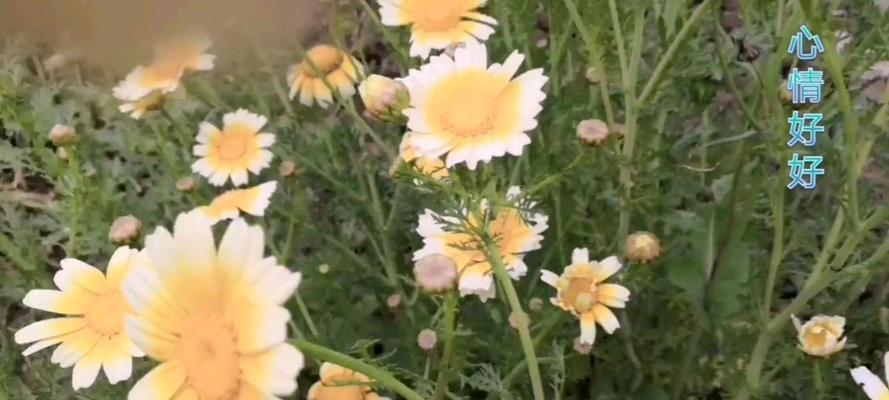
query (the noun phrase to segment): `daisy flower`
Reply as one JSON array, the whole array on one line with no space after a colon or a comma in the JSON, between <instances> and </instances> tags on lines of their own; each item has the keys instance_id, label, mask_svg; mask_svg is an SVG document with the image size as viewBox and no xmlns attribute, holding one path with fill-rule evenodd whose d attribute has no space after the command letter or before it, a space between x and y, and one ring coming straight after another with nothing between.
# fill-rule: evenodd
<instances>
[{"instance_id":1,"label":"daisy flower","mask_svg":"<svg viewBox=\"0 0 889 400\"><path fill-rule=\"evenodd\" d=\"M124 284L124 292L136 314L127 318L127 326L134 343L160 364L139 380L129 393L129 400L205 399L275 399L292 394L296 389L296 378L304 363L303 354L287 342L287 324L291 317L284 304L300 283L301 275L278 265L275 257L264 257L264 236L262 230L237 219L230 224L217 248L209 219L197 211L177 216L172 234L161 226L145 239L145 252L149 262L147 266L134 269Z\"/></svg>"},{"instance_id":2,"label":"daisy flower","mask_svg":"<svg viewBox=\"0 0 889 400\"><path fill-rule=\"evenodd\" d=\"M315 102L324 109L333 102L331 87L344 97L350 97L356 93L355 85L363 73L362 67L355 58L335 47L328 45L317 45L309 50L305 56L306 60L291 67L286 79L290 87L289 96L291 100L298 94L300 103L309 106Z\"/></svg>"},{"instance_id":3,"label":"daisy flower","mask_svg":"<svg viewBox=\"0 0 889 400\"><path fill-rule=\"evenodd\" d=\"M380 396L372 390L371 379L364 375L325 361L321 366L320 371L320 380L312 385L307 395L307 400L389 400Z\"/></svg>"},{"instance_id":4,"label":"daisy flower","mask_svg":"<svg viewBox=\"0 0 889 400\"><path fill-rule=\"evenodd\" d=\"M819 315L812 318L803 325L799 319L792 314L792 321L798 333L799 346L802 351L813 356L826 357L842 350L846 343L847 338L843 337L845 318L838 316L831 316Z\"/></svg>"},{"instance_id":5,"label":"daisy flower","mask_svg":"<svg viewBox=\"0 0 889 400\"><path fill-rule=\"evenodd\" d=\"M854 380L865 392L869 399L874 400L885 400L889 399L889 389L883 381L877 375L873 373L867 368L862 366L851 370L851 374ZM886 370L886 380L889 381L889 352L884 354L884 362Z\"/></svg>"},{"instance_id":6,"label":"daisy flower","mask_svg":"<svg viewBox=\"0 0 889 400\"><path fill-rule=\"evenodd\" d=\"M201 122L196 140L199 144L195 145L193 149L195 156L202 157L192 164L192 171L208 178L210 183L217 186L222 186L229 178L236 187L247 183L248 171L257 174L269 165L273 156L271 152L264 149L275 143L275 136L270 133L259 133L267 122L267 118L241 109L234 112L224 115L223 119L224 125L222 130L207 122Z\"/></svg>"},{"instance_id":7,"label":"daisy flower","mask_svg":"<svg viewBox=\"0 0 889 400\"><path fill-rule=\"evenodd\" d=\"M120 246L112 255L105 274L94 267L75 259L69 258L60 261L61 269L54 276L54 281L59 290L34 289L28 292L23 301L29 307L65 315L65 317L48 319L31 324L15 332L15 342L21 344L32 343L22 354L27 356L45 348L58 344L51 357L51 361L65 368L73 366L72 383L74 390L91 386L102 368L111 384L129 379L132 371L132 357L140 357L144 355L131 340L125 328L125 316L133 312L121 291L122 282L137 263L145 262L138 250Z\"/></svg>"},{"instance_id":8,"label":"daisy flower","mask_svg":"<svg viewBox=\"0 0 889 400\"><path fill-rule=\"evenodd\" d=\"M474 43L487 40L494 32L497 21L493 18L475 10L484 6L487 0L456 0L448 1L426 0L377 0L380 5L381 20L384 25L391 26L411 25L411 40L410 56L427 58L433 49L440 50L446 48L450 45L470 42Z\"/></svg>"},{"instance_id":9,"label":"daisy flower","mask_svg":"<svg viewBox=\"0 0 889 400\"><path fill-rule=\"evenodd\" d=\"M470 169L475 169L479 161L488 162L507 153L518 156L531 140L527 133L537 126L536 116L542 109L540 103L546 98L542 88L547 80L541 69L530 70L512 79L524 60L524 55L514 51L503 64L487 65L487 49L483 44L469 43L457 49L453 58L445 55L436 56L418 70L411 70L403 81L408 88L411 104L403 112L408 118L407 128L417 134L412 143L418 155L434 158L447 153L446 164L448 168L464 161Z\"/></svg>"},{"instance_id":10,"label":"daisy flower","mask_svg":"<svg viewBox=\"0 0 889 400\"><path fill-rule=\"evenodd\" d=\"M113 95L118 99L129 102L134 102L147 96L153 92L168 93L174 91L179 87L181 78L187 70L200 71L213 69L215 56L204 53L211 45L209 38L202 34L193 33L168 39L155 46L154 57L153 61L148 66L139 66L129 73L119 85L113 89Z\"/></svg>"},{"instance_id":11,"label":"daisy flower","mask_svg":"<svg viewBox=\"0 0 889 400\"><path fill-rule=\"evenodd\" d=\"M412 146L411 142L415 134L409 132L404 135L400 145L400 156L404 162L413 163L421 173L437 180L443 180L449 176L449 172L446 167L444 162L439 158L418 157Z\"/></svg>"},{"instance_id":12,"label":"daisy flower","mask_svg":"<svg viewBox=\"0 0 889 400\"><path fill-rule=\"evenodd\" d=\"M589 251L584 248L575 248L572 254L572 263L565 268L561 276L548 270L542 270L541 279L549 285L557 289L557 295L550 301L555 305L577 316L580 320L581 330L580 343L591 345L595 343L597 321L609 335L619 328L618 320L610 308L624 308L631 292L623 286L615 284L602 283L621 269L622 265L614 255L598 262L589 260Z\"/></svg>"},{"instance_id":13,"label":"daisy flower","mask_svg":"<svg viewBox=\"0 0 889 400\"><path fill-rule=\"evenodd\" d=\"M123 102L119 107L119 111L123 113L128 114L134 119L141 119L145 113L160 109L166 101L166 96L158 90L154 90L142 97L135 100Z\"/></svg>"},{"instance_id":14,"label":"daisy flower","mask_svg":"<svg viewBox=\"0 0 889 400\"><path fill-rule=\"evenodd\" d=\"M224 219L233 219L238 217L241 212L256 216L262 216L269 203L269 199L276 189L278 184L274 181L270 181L248 189L238 189L229 191L222 194L213 199L209 205L198 208L214 223Z\"/></svg>"},{"instance_id":15,"label":"daisy flower","mask_svg":"<svg viewBox=\"0 0 889 400\"><path fill-rule=\"evenodd\" d=\"M473 294L478 296L484 302L496 295L492 268L482 247L471 233L451 231L447 224L460 224L459 220L453 217L443 217L428 209L420 216L417 231L423 238L424 247L414 253L413 261L418 261L429 255L440 254L453 260L457 267L459 275L458 287L462 296ZM543 237L541 233L547 229L547 218L544 214L521 211L517 207L493 207L493 216L489 224L491 234L500 250L503 262L512 279L517 280L526 274L528 268L523 261L524 254L540 248ZM507 200L517 201L521 195L519 187L511 187L507 194ZM521 209L531 209L537 204L528 201ZM471 222L474 226L478 222Z\"/></svg>"}]
</instances>

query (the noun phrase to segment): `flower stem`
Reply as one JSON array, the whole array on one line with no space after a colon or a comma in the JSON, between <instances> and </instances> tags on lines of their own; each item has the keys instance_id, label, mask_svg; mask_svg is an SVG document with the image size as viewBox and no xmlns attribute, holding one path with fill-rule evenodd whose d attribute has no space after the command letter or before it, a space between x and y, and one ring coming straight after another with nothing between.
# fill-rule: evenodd
<instances>
[{"instance_id":1,"label":"flower stem","mask_svg":"<svg viewBox=\"0 0 889 400\"><path fill-rule=\"evenodd\" d=\"M822 370L823 366L823 362L819 359L814 359L813 364L814 384L816 396L816 400L823 400L825 397L825 388L823 372Z\"/></svg>"},{"instance_id":2,"label":"flower stem","mask_svg":"<svg viewBox=\"0 0 889 400\"><path fill-rule=\"evenodd\" d=\"M446 398L450 365L454 349L454 340L456 328L456 314L458 302L458 298L452 290L445 296L444 305L445 339L443 352L438 369L438 374L434 396L434 400L443 400Z\"/></svg>"},{"instance_id":3,"label":"flower stem","mask_svg":"<svg viewBox=\"0 0 889 400\"><path fill-rule=\"evenodd\" d=\"M523 310L514 286L508 273L503 263L499 248L492 238L486 232L482 238L485 244L487 259L492 266L498 281L506 294L508 302L513 313L519 334L532 386L533 398L536 400L545 400L539 367L529 329L528 316Z\"/></svg>"},{"instance_id":4,"label":"flower stem","mask_svg":"<svg viewBox=\"0 0 889 400\"><path fill-rule=\"evenodd\" d=\"M399 380L389 372L383 369L373 366L362 361L319 345L303 340L295 340L290 342L305 354L318 360L330 362L348 369L365 375L372 379L374 383L391 390L408 400L424 400L420 395Z\"/></svg>"}]
</instances>

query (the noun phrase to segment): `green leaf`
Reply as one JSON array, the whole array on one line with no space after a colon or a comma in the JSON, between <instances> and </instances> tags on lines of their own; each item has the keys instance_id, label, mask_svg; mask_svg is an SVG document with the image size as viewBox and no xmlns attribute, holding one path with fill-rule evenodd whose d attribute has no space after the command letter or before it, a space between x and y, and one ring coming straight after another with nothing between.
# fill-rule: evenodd
<instances>
[{"instance_id":1,"label":"green leaf","mask_svg":"<svg viewBox=\"0 0 889 400\"><path fill-rule=\"evenodd\" d=\"M710 216L707 220L702 219L698 221L690 234L690 246L677 256L666 262L669 268L668 279L675 285L682 289L696 302L703 301L704 293L715 255L715 244L716 240L715 223L713 213L709 211L702 214Z\"/></svg>"},{"instance_id":2,"label":"green leaf","mask_svg":"<svg viewBox=\"0 0 889 400\"><path fill-rule=\"evenodd\" d=\"M737 241L729 245L724 254L724 258L720 261L709 290L713 295L708 297L707 309L709 314L714 321L722 320L740 310L744 304L744 294L750 291L748 283L750 263L750 249L748 243Z\"/></svg>"}]
</instances>

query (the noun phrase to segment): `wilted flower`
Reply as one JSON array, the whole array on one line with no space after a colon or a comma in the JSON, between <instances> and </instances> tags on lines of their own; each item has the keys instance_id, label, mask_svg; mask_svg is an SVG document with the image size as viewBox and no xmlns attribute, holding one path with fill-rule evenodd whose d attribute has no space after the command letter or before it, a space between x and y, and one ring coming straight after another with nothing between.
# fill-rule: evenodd
<instances>
[{"instance_id":1,"label":"wilted flower","mask_svg":"<svg viewBox=\"0 0 889 400\"><path fill-rule=\"evenodd\" d=\"M441 254L430 254L421 258L415 263L414 272L416 281L419 286L427 292L436 293L444 292L453 288L457 280L457 267L454 261L450 258Z\"/></svg>"},{"instance_id":2,"label":"wilted flower","mask_svg":"<svg viewBox=\"0 0 889 400\"><path fill-rule=\"evenodd\" d=\"M626 258L634 263L646 264L651 262L658 258L661 254L661 248L659 240L654 234L644 231L640 231L629 235L626 239L625 244Z\"/></svg>"},{"instance_id":3,"label":"wilted flower","mask_svg":"<svg viewBox=\"0 0 889 400\"><path fill-rule=\"evenodd\" d=\"M582 144L589 146L599 145L609 138L610 134L606 123L597 119L589 119L580 122L576 128L576 135Z\"/></svg>"},{"instance_id":4,"label":"wilted flower","mask_svg":"<svg viewBox=\"0 0 889 400\"><path fill-rule=\"evenodd\" d=\"M275 134L260 131L267 124L267 118L242 109L223 115L224 126L221 130L208 122L202 122L199 127L197 142L193 149L195 155L201 157L191 165L192 171L206 177L212 185L220 186L230 179L236 187L248 183L248 171L256 175L269 165L273 155L267 148L275 143Z\"/></svg>"},{"instance_id":5,"label":"wilted flower","mask_svg":"<svg viewBox=\"0 0 889 400\"><path fill-rule=\"evenodd\" d=\"M468 43L476 43L487 40L494 31L493 26L497 25L497 20L475 10L484 5L485 1L439 1L431 2L424 0L385 0L379 2L382 23L387 26L411 25L411 39L410 56L427 58L433 49L438 50L444 49L453 44Z\"/></svg>"},{"instance_id":6,"label":"wilted flower","mask_svg":"<svg viewBox=\"0 0 889 400\"><path fill-rule=\"evenodd\" d=\"M346 97L354 95L355 91L355 85L363 74L362 67L355 58L335 47L328 45L318 45L308 50L305 56L306 60L291 67L287 76L287 81L290 87L289 98L292 99L299 95L300 104L310 106L315 103L324 108L333 102L333 96L331 88L337 91L341 96Z\"/></svg>"},{"instance_id":7,"label":"wilted flower","mask_svg":"<svg viewBox=\"0 0 889 400\"><path fill-rule=\"evenodd\" d=\"M60 147L69 146L77 142L78 138L77 134L73 127L61 124L57 124L50 130L49 137L50 141L56 146Z\"/></svg>"},{"instance_id":8,"label":"wilted flower","mask_svg":"<svg viewBox=\"0 0 889 400\"><path fill-rule=\"evenodd\" d=\"M196 184L196 180L191 176L188 176L181 178L177 181L175 185L177 190L181 192L190 192L195 188Z\"/></svg>"},{"instance_id":9,"label":"wilted flower","mask_svg":"<svg viewBox=\"0 0 889 400\"><path fill-rule=\"evenodd\" d=\"M861 366L851 370L851 374L854 380L864 391L870 400L884 400L889 398L889 389L883 381L877 375L873 373L866 367ZM889 351L883 357L887 381L889 381Z\"/></svg>"},{"instance_id":10,"label":"wilted flower","mask_svg":"<svg viewBox=\"0 0 889 400\"><path fill-rule=\"evenodd\" d=\"M242 212L255 216L263 216L266 209L270 202L270 198L277 188L277 183L274 181L270 181L251 188L231 190L220 195L213 199L209 205L196 208L214 223L224 219L233 219L238 217Z\"/></svg>"},{"instance_id":11,"label":"wilted flower","mask_svg":"<svg viewBox=\"0 0 889 400\"><path fill-rule=\"evenodd\" d=\"M116 244L124 244L134 242L139 236L141 234L142 224L140 220L134 216L130 215L126 215L115 219L112 224L109 231L109 239Z\"/></svg>"},{"instance_id":12,"label":"wilted flower","mask_svg":"<svg viewBox=\"0 0 889 400\"><path fill-rule=\"evenodd\" d=\"M383 76L374 74L369 76L359 85L358 90L360 96L368 112L375 118L385 121L391 121L403 117L402 111L409 105L410 99L409 99L406 86L402 82Z\"/></svg>"},{"instance_id":13,"label":"wilted flower","mask_svg":"<svg viewBox=\"0 0 889 400\"><path fill-rule=\"evenodd\" d=\"M424 329L418 334L417 341L418 345L422 350L427 351L434 349L437 343L437 335L435 331L428 329Z\"/></svg>"},{"instance_id":14,"label":"wilted flower","mask_svg":"<svg viewBox=\"0 0 889 400\"><path fill-rule=\"evenodd\" d=\"M804 324L795 316L791 315L792 319L798 333L799 346L802 351L813 356L826 357L842 350L846 343L846 338L842 337L845 323L845 318L838 316L831 316L819 315L812 318Z\"/></svg>"}]
</instances>

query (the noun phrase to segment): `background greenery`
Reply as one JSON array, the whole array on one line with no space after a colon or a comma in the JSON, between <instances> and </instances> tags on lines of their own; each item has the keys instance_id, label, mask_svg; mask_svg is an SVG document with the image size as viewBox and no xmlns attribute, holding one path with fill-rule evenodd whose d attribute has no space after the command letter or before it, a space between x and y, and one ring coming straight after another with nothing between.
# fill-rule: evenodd
<instances>
[{"instance_id":1,"label":"background greenery","mask_svg":"<svg viewBox=\"0 0 889 400\"><path fill-rule=\"evenodd\" d=\"M887 211L889 180L887 106L862 98L860 75L876 61L889 59L889 18L870 0L807 2L777 0L719 1L491 0L484 11L501 22L488 45L494 62L516 49L526 54L526 68L543 67L550 79L540 123L524 156L499 158L479 174L456 168L469 189L504 192L509 184L540 188L534 194L551 223L542 249L528 255L529 275L516 285L522 302L552 297L554 291L539 281L539 268L561 271L574 247L589 247L594 259L622 253L624 235L640 229L656 233L665 245L667 255L653 265L630 265L618 278L634 292L618 331L612 336L601 334L591 355L577 354L571 344L580 331L576 320L547 303L529 316L548 399L719 399L756 397L777 399L864 398L847 371L864 364L879 373L889 333ZM295 335L387 367L425 397L432 394L441 347L426 354L415 343L422 328L441 329L441 299L421 294L413 285L411 254L420 244L415 222L423 208L441 209L450 199L387 174L404 128L360 119L360 102L347 100L330 109L307 108L285 99L285 70L311 42L278 49L256 45L251 54L219 54L220 68L186 78L187 96L138 122L119 112L109 90L125 71L107 71L85 60L50 73L39 62L53 51L7 37L0 58L0 307L0 399L121 399L135 380L111 387L102 378L89 390L72 394L69 370L50 365L48 350L24 360L12 338L15 330L45 315L24 308L20 301L29 289L49 287L59 260L69 255L103 267L114 247L106 237L113 218L132 213L150 230L171 224L175 214L209 202L218 192L201 178L192 193L176 191L176 181L188 175L197 125L242 107L270 117L268 130L277 134L274 165L253 182L276 179L280 184L265 218L250 220L265 227L270 251L304 276L299 299L291 301ZM471 296L460 302L456 368L451 399L529 399L530 391L518 337L507 321L510 311L502 296L484 305ZM787 119L793 107L782 98L781 84L793 62L785 50L790 37L804 21L826 40L828 51L814 66L827 71L824 102L810 108L824 113L828 130L812 152L825 156L826 173L814 191L787 191ZM348 47L372 73L400 76L419 61L406 59L407 29L382 29L364 0L328 2L328 23L317 39ZM789 311L804 316L820 313L846 316L850 347L818 366L797 347ZM624 134L599 147L583 149L574 137L577 123L592 117L623 125ZM46 137L55 123L72 124L82 137L65 161ZM300 377L300 399L317 376L317 364L311 361ZM296 162L298 174L279 178L277 168L284 161ZM851 33L851 40L837 53L837 30ZM588 152L577 169L563 170L580 152ZM386 303L394 293L407 299L393 310ZM592 84L584 75L594 66L601 80ZM139 361L134 376L145 374L151 362Z\"/></svg>"}]
</instances>

